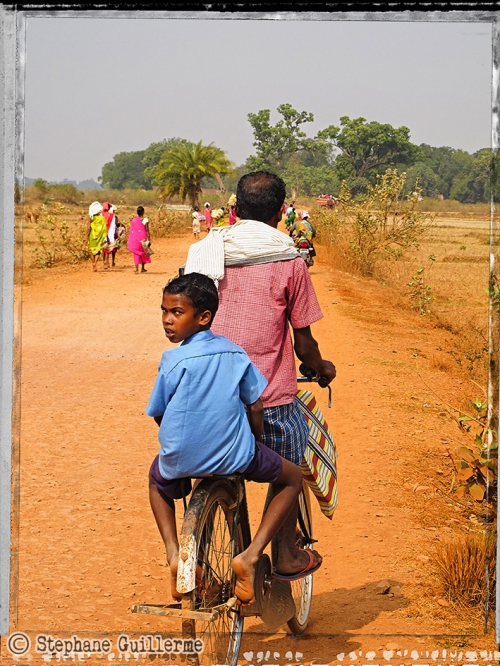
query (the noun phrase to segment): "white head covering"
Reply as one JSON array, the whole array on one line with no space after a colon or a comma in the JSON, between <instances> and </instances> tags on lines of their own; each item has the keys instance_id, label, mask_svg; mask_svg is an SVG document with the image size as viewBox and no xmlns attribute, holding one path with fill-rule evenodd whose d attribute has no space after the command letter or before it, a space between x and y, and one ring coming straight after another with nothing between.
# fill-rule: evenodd
<instances>
[{"instance_id":1,"label":"white head covering","mask_svg":"<svg viewBox=\"0 0 500 666\"><path fill-rule=\"evenodd\" d=\"M102 212L103 208L102 204L97 201L94 201L89 207L89 217L93 217L100 214Z\"/></svg>"},{"instance_id":2,"label":"white head covering","mask_svg":"<svg viewBox=\"0 0 500 666\"><path fill-rule=\"evenodd\" d=\"M110 209L109 207L109 211L112 213L115 213L117 210L118 209L117 206L111 204Z\"/></svg>"},{"instance_id":3,"label":"white head covering","mask_svg":"<svg viewBox=\"0 0 500 666\"><path fill-rule=\"evenodd\" d=\"M308 212L306 211L302 211L301 215L301 219L303 220L310 217Z\"/></svg>"}]
</instances>

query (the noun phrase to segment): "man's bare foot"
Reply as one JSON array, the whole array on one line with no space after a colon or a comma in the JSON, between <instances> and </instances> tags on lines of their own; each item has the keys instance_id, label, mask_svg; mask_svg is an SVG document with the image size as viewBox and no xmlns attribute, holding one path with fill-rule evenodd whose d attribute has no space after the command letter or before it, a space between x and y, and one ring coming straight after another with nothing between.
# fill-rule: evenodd
<instances>
[{"instance_id":1,"label":"man's bare foot","mask_svg":"<svg viewBox=\"0 0 500 666\"><path fill-rule=\"evenodd\" d=\"M172 560L168 563L170 568L171 588L171 594L174 600L179 601L182 599L182 594L177 591L176 585L177 581L178 561L178 556L176 556L170 559Z\"/></svg>"},{"instance_id":2,"label":"man's bare foot","mask_svg":"<svg viewBox=\"0 0 500 666\"><path fill-rule=\"evenodd\" d=\"M290 575L300 573L306 569L315 570L321 565L323 557L315 550L307 550L297 548L292 552L291 556L285 552L280 554L276 567L276 571L283 575ZM308 553L312 554L312 562L311 557Z\"/></svg>"},{"instance_id":3,"label":"man's bare foot","mask_svg":"<svg viewBox=\"0 0 500 666\"><path fill-rule=\"evenodd\" d=\"M235 594L238 598L242 605L249 605L253 604L255 600L254 593L254 586L255 566L256 562L250 563L243 552L234 558L231 562L231 566L236 576Z\"/></svg>"}]
</instances>

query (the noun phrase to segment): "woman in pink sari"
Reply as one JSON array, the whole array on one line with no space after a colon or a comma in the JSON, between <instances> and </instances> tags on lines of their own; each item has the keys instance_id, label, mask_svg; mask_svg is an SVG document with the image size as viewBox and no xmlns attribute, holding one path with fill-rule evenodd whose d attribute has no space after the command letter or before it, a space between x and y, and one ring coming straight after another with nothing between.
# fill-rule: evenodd
<instances>
[{"instance_id":1,"label":"woman in pink sari","mask_svg":"<svg viewBox=\"0 0 500 666\"><path fill-rule=\"evenodd\" d=\"M236 223L237 219L237 218L234 207L235 206L231 205L229 211L229 225L231 225L231 226Z\"/></svg>"},{"instance_id":2,"label":"woman in pink sari","mask_svg":"<svg viewBox=\"0 0 500 666\"><path fill-rule=\"evenodd\" d=\"M212 219L210 203L206 201L204 210L205 222L205 228L208 234L212 227Z\"/></svg>"},{"instance_id":3,"label":"woman in pink sari","mask_svg":"<svg viewBox=\"0 0 500 666\"><path fill-rule=\"evenodd\" d=\"M146 240L150 240L149 227L149 220L144 217L144 208L140 205L137 209L137 216L131 220L127 247L134 255L135 273L139 273L139 264L143 264L140 272L147 272L145 268L145 263L151 263L151 259L144 251L141 241Z\"/></svg>"}]
</instances>

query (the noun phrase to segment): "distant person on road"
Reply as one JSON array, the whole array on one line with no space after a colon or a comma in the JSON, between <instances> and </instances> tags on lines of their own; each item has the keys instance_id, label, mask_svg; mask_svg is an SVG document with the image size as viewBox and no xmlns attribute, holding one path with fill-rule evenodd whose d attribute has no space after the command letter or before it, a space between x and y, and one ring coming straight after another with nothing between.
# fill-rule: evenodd
<instances>
[{"instance_id":1,"label":"distant person on road","mask_svg":"<svg viewBox=\"0 0 500 666\"><path fill-rule=\"evenodd\" d=\"M147 272L145 268L145 263L151 263L151 258L145 252L141 241L146 240L150 240L149 223L149 219L144 217L144 208L138 205L137 212L137 216L131 220L127 247L134 255L135 274ZM141 269L139 272L139 265L141 265Z\"/></svg>"},{"instance_id":2,"label":"distant person on road","mask_svg":"<svg viewBox=\"0 0 500 666\"><path fill-rule=\"evenodd\" d=\"M193 233L195 240L198 240L199 238L200 231L201 227L200 216L198 207L195 207L193 212L192 215L192 227Z\"/></svg>"},{"instance_id":3,"label":"distant person on road","mask_svg":"<svg viewBox=\"0 0 500 666\"><path fill-rule=\"evenodd\" d=\"M229 225L231 226L235 224L237 219L234 205L231 205L229 208Z\"/></svg>"},{"instance_id":4,"label":"distant person on road","mask_svg":"<svg viewBox=\"0 0 500 666\"><path fill-rule=\"evenodd\" d=\"M211 230L212 226L212 212L211 207L209 201L204 204L205 227L205 229L207 233Z\"/></svg>"},{"instance_id":5,"label":"distant person on road","mask_svg":"<svg viewBox=\"0 0 500 666\"><path fill-rule=\"evenodd\" d=\"M116 207L108 202L102 202L103 210L102 214L106 221L107 231L107 235L103 247L103 264L104 269L109 269L109 259L111 256L113 268L115 265L115 256L117 249L117 225L118 221L116 215L115 216Z\"/></svg>"},{"instance_id":6,"label":"distant person on road","mask_svg":"<svg viewBox=\"0 0 500 666\"><path fill-rule=\"evenodd\" d=\"M291 236L290 230L295 221L296 213L293 204L286 209L285 225Z\"/></svg>"},{"instance_id":7,"label":"distant person on road","mask_svg":"<svg viewBox=\"0 0 500 666\"><path fill-rule=\"evenodd\" d=\"M290 226L289 232L291 237L296 238L300 236L310 241L314 238L316 234L316 230L310 219L308 211L303 211L300 215L300 219L298 219Z\"/></svg>"},{"instance_id":8,"label":"distant person on road","mask_svg":"<svg viewBox=\"0 0 500 666\"><path fill-rule=\"evenodd\" d=\"M87 230L88 244L91 256L92 266L94 273L98 270L97 265L108 231L106 224L106 221L102 214L103 207L100 202L94 201L89 207L89 215L87 223Z\"/></svg>"}]
</instances>

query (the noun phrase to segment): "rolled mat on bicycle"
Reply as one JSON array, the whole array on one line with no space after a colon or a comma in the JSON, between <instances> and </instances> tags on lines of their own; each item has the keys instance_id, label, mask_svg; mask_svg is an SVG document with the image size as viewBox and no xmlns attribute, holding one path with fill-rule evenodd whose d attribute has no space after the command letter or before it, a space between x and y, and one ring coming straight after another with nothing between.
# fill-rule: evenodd
<instances>
[{"instance_id":1,"label":"rolled mat on bicycle","mask_svg":"<svg viewBox=\"0 0 500 666\"><path fill-rule=\"evenodd\" d=\"M299 390L297 396L300 409L306 419L309 429L309 438L300 467L301 467L305 481L317 499L321 510L324 515L331 519L337 504L337 475L336 462L337 454L333 437L312 392L307 390Z\"/></svg>"}]
</instances>

